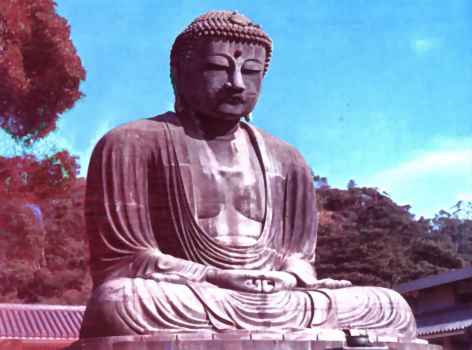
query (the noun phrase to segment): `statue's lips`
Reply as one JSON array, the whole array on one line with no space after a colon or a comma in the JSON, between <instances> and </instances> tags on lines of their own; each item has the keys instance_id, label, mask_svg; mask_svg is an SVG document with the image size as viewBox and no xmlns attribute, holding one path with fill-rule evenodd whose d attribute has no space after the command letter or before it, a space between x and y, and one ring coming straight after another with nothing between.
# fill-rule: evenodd
<instances>
[{"instance_id":1,"label":"statue's lips","mask_svg":"<svg viewBox=\"0 0 472 350\"><path fill-rule=\"evenodd\" d=\"M235 105L237 104L241 104L245 103L245 101L244 97L243 97L239 95L235 96L230 96L223 98L221 102Z\"/></svg>"}]
</instances>

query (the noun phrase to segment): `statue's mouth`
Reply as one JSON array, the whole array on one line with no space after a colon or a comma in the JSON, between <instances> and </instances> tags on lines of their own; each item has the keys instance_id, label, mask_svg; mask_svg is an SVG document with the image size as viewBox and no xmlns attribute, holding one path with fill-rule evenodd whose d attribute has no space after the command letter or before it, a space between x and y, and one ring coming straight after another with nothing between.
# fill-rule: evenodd
<instances>
[{"instance_id":1,"label":"statue's mouth","mask_svg":"<svg viewBox=\"0 0 472 350\"><path fill-rule=\"evenodd\" d=\"M241 104L245 102L245 98L239 95L232 95L234 96L229 96L224 99L223 102L231 104Z\"/></svg>"}]
</instances>

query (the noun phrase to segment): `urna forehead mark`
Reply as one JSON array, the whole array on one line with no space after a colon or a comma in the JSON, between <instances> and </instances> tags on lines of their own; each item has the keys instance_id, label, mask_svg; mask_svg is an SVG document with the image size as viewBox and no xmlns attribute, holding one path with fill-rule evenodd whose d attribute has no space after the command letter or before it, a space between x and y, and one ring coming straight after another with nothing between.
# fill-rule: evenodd
<instances>
[{"instance_id":1,"label":"urna forehead mark","mask_svg":"<svg viewBox=\"0 0 472 350\"><path fill-rule=\"evenodd\" d=\"M266 60L266 53L265 48L258 44L252 44L241 42L228 41L216 39L208 39L198 45L199 56L204 56L208 57L215 56L220 56L233 59L251 60L265 64Z\"/></svg>"}]
</instances>

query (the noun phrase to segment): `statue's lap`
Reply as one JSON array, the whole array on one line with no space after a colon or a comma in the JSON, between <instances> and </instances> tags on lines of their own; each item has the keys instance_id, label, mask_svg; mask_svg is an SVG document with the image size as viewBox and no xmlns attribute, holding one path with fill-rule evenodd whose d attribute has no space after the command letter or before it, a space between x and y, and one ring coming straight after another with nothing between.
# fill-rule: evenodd
<instances>
[{"instance_id":1,"label":"statue's lap","mask_svg":"<svg viewBox=\"0 0 472 350\"><path fill-rule=\"evenodd\" d=\"M273 329L288 330L314 328L348 328L371 329L378 335L404 335L404 330L410 329L414 321L403 298L395 292L387 289L374 287L351 287L333 290L294 290L269 294L241 292L224 289L205 282L180 284L141 278L117 278L104 283L95 290L89 302L82 327L82 333L88 337L99 335L114 335L147 334L162 330L212 330L223 331L240 329L255 330Z\"/></svg>"}]
</instances>

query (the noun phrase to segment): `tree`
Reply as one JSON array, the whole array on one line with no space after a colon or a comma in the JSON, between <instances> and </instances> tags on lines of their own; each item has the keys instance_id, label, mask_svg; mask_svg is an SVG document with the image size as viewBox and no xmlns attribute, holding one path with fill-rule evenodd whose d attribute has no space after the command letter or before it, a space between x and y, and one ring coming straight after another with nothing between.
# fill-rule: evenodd
<instances>
[{"instance_id":1,"label":"tree","mask_svg":"<svg viewBox=\"0 0 472 350\"><path fill-rule=\"evenodd\" d=\"M91 285L86 265L88 250L86 246L83 211L84 182L77 179L79 169L76 158L64 150L40 159L25 152L20 156L7 158L0 156L0 242L0 301L19 302L84 303ZM0 127L12 136L14 141L29 152L35 141L42 138L55 129L60 114L71 108L82 95L79 89L80 82L85 79L85 72L70 38L70 31L66 20L55 13L55 3L51 0L0 0Z\"/></svg>"},{"instance_id":2,"label":"tree","mask_svg":"<svg viewBox=\"0 0 472 350\"><path fill-rule=\"evenodd\" d=\"M0 278L0 301L23 302L84 303L91 286L91 281L86 268L88 256L83 217L84 182L76 178L79 168L75 157L64 150L40 159L25 152L20 156L8 158L0 156ZM70 38L70 31L66 20L55 13L55 3L51 0L0 0L0 125L23 150L30 151L36 140L42 138L55 129L60 114L71 108L82 95L79 89L80 82L85 79L85 72Z\"/></svg>"},{"instance_id":3,"label":"tree","mask_svg":"<svg viewBox=\"0 0 472 350\"><path fill-rule=\"evenodd\" d=\"M12 157L9 158L0 156L0 197L9 198L22 198L27 202L34 202L41 198L47 197L53 194L63 193L69 189L76 179L79 169L77 158L70 155L68 151L60 151L44 159L40 160L34 155L28 155Z\"/></svg>"},{"instance_id":4,"label":"tree","mask_svg":"<svg viewBox=\"0 0 472 350\"><path fill-rule=\"evenodd\" d=\"M313 179L315 188L328 188L330 187L328 183L327 177L321 177L323 176L313 174Z\"/></svg>"},{"instance_id":5,"label":"tree","mask_svg":"<svg viewBox=\"0 0 472 350\"><path fill-rule=\"evenodd\" d=\"M320 277L329 277L349 280L358 285L374 285L390 287L398 283L441 272L449 269L462 267L463 261L454 254L450 245L428 239L430 227L430 221L422 219L416 221L407 206L399 206L388 197L371 188L354 188L347 190L322 188L317 191L320 210L320 223L318 235L317 261L315 266Z\"/></svg>"},{"instance_id":6,"label":"tree","mask_svg":"<svg viewBox=\"0 0 472 350\"><path fill-rule=\"evenodd\" d=\"M441 210L437 213L432 221L430 239L437 242L443 242L450 245L455 253L463 258L470 265L472 262L472 202L460 201L448 210Z\"/></svg>"},{"instance_id":7,"label":"tree","mask_svg":"<svg viewBox=\"0 0 472 350\"><path fill-rule=\"evenodd\" d=\"M352 179L350 179L347 185L347 189L350 190L356 188L357 186L356 182Z\"/></svg>"},{"instance_id":8,"label":"tree","mask_svg":"<svg viewBox=\"0 0 472 350\"><path fill-rule=\"evenodd\" d=\"M50 192L47 196L41 189L41 196L36 198L37 203L31 203L31 196L27 201L19 195L10 200L0 203L0 274L0 302L79 304L85 304L91 289L91 280L88 268L89 251L86 237L83 210L85 187L84 179L73 180L63 191Z\"/></svg>"},{"instance_id":9,"label":"tree","mask_svg":"<svg viewBox=\"0 0 472 350\"><path fill-rule=\"evenodd\" d=\"M0 126L16 140L20 140L28 145L45 136L55 129L59 114L71 108L82 95L79 89L80 81L85 80L85 73L80 60L70 39L70 31L66 20L55 13L55 8L53 0L1 0L0 6Z\"/></svg>"}]
</instances>

